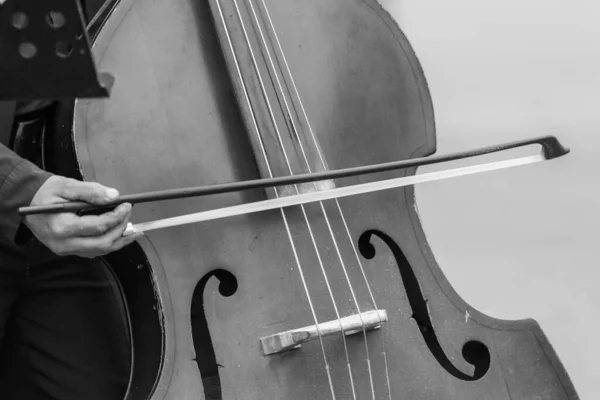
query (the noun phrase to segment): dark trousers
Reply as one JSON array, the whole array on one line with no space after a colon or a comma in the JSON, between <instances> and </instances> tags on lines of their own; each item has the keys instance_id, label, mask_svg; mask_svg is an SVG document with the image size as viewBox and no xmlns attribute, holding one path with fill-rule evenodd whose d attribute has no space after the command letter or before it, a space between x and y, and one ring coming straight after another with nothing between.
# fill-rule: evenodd
<instances>
[{"instance_id":1,"label":"dark trousers","mask_svg":"<svg viewBox=\"0 0 600 400\"><path fill-rule=\"evenodd\" d=\"M20 263L7 264L0 260L0 400L40 400L44 399L71 400L120 400L124 398L130 374L130 353L127 322L118 287L110 271L101 259L90 260L74 257L58 258L35 265Z\"/></svg>"}]
</instances>

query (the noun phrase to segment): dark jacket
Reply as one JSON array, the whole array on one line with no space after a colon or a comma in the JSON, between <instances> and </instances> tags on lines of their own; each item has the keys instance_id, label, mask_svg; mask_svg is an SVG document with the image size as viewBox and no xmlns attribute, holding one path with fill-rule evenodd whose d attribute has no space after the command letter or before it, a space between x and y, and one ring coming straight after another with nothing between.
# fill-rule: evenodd
<instances>
[{"instance_id":1,"label":"dark jacket","mask_svg":"<svg viewBox=\"0 0 600 400\"><path fill-rule=\"evenodd\" d=\"M0 102L0 264L12 257L22 257L24 249L15 242L16 233L22 223L22 219L18 214L18 207L28 206L36 192L51 174L42 170L32 163L20 157L8 148L9 140L15 114L19 115L40 109L53 101L41 100L16 103L14 102ZM98 12L106 0L82 0L85 17L88 20Z\"/></svg>"},{"instance_id":2,"label":"dark jacket","mask_svg":"<svg viewBox=\"0 0 600 400\"><path fill-rule=\"evenodd\" d=\"M7 147L15 112L15 102L0 102L0 261L10 257L19 257L23 250L15 242L15 237L22 220L18 213L18 207L29 206L34 195L51 174L42 170L30 162L20 157Z\"/></svg>"}]
</instances>

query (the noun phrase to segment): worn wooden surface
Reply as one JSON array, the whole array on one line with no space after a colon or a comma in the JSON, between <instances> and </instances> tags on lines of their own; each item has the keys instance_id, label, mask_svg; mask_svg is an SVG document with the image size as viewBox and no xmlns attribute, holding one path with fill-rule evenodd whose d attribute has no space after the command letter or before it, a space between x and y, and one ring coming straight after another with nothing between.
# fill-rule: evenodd
<instances>
[{"instance_id":1,"label":"worn wooden surface","mask_svg":"<svg viewBox=\"0 0 600 400\"><path fill-rule=\"evenodd\" d=\"M349 228L350 241L335 203L323 204L358 301L355 305L320 206L315 205L285 210L297 254L293 254L280 211L147 233L139 244L152 271L158 300L155 318L164 328L163 362L153 391L137 391L131 398L176 399L201 398L209 380L215 396L227 399L305 399L352 398L352 390L342 338L327 338L321 351L318 342L305 344L301 350L271 357L260 354L259 337L312 324L313 320L296 261L300 259L318 320L325 321L337 318L321 270L326 270L340 316L375 308L358 267L362 264L379 308L387 310L389 322L367 337L348 338L347 346L357 398L373 398L365 356L369 349L375 398L429 399L533 398L544 395L559 399L577 398L557 358L534 321L500 321L481 314L462 301L443 276L426 241L415 207L412 188L341 200L340 205ZM98 37L95 49L101 69L109 70L118 78L110 100L79 101L75 111L74 137L80 169L85 179L99 181L128 193L256 178L266 173L253 139L248 107L240 99L240 85L232 81L220 49L208 4L182 0L149 2L122 0ZM416 57L398 27L374 0L322 0L311 2L271 2L271 12L328 168L338 168L426 155L435 151L435 130L430 96ZM170 216L265 198L262 191L136 206L132 222ZM255 81L248 90L262 133L273 140L274 132ZM305 169L298 143L310 146L310 136L302 128L296 137L288 132L284 141L296 169ZM284 161L273 145L266 152L284 174ZM330 394L323 359L324 352L331 368L334 396ZM318 169L317 146L309 147L310 162ZM243 71L252 67L248 54L240 53ZM343 184L362 182L388 175L347 180ZM230 1L224 18L234 21ZM318 253L310 239L307 220L312 228ZM287 130L284 112L276 116ZM234 37L240 38L240 31L232 24Z\"/></svg>"},{"instance_id":2,"label":"worn wooden surface","mask_svg":"<svg viewBox=\"0 0 600 400\"><path fill-rule=\"evenodd\" d=\"M595 105L600 103L600 53L588 50L600 47L600 29L595 16L600 14L600 3L588 0L575 3L542 0L481 2L476 0L460 0L449 2L442 0L381 0L409 38L424 68L434 101L439 153L458 151L499 141L550 133L558 136L572 151L567 157L552 163L482 176L424 185L416 188L418 209L431 247L450 282L466 301L488 314L507 319L533 317L539 322L562 361L582 399L597 398L597 383L600 379L600 345L595 339L600 328L600 293L594 285L600 280L596 247L600 214L597 209L600 186L597 176L600 169L600 116ZM420 172L437 169L425 167Z\"/></svg>"}]
</instances>

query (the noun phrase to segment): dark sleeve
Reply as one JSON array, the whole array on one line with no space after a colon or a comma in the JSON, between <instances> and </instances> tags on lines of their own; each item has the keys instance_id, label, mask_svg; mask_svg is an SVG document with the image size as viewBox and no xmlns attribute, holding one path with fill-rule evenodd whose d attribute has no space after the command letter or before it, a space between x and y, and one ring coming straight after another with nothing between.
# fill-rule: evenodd
<instances>
[{"instance_id":1,"label":"dark sleeve","mask_svg":"<svg viewBox=\"0 0 600 400\"><path fill-rule=\"evenodd\" d=\"M18 208L24 206L30 205L32 198L40 187L52 174L42 170L30 162L20 157L4 145L0 143L0 239L5 245L14 242L15 237L17 230L21 224L22 220L18 213ZM5 130L10 128L12 124L12 114L10 117L11 121L7 124L8 112L0 112L0 128L4 132L0 132L0 136L6 136Z\"/></svg>"}]
</instances>

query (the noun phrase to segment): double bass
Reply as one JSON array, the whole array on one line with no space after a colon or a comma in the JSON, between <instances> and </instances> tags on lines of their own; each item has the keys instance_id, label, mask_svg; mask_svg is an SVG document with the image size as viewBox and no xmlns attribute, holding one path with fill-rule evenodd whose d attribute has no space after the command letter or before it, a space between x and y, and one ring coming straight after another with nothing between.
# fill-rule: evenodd
<instances>
[{"instance_id":1,"label":"double bass","mask_svg":"<svg viewBox=\"0 0 600 400\"><path fill-rule=\"evenodd\" d=\"M420 222L412 185L297 204L152 230L134 244L103 258L119 283L129 318L132 364L127 399L444 399L578 399L577 394L556 352L535 320L508 321L492 318L469 306L453 289L437 264ZM117 78L109 98L62 101L45 129L42 150L45 168L56 173L117 188L123 193L141 193L318 174L355 167L426 158L436 151L434 111L424 72L406 36L376 0L108 0L90 27L94 56L100 70L110 71ZM292 183L135 204L132 216L133 223L335 191L415 175L416 164L406 169Z\"/></svg>"}]
</instances>

